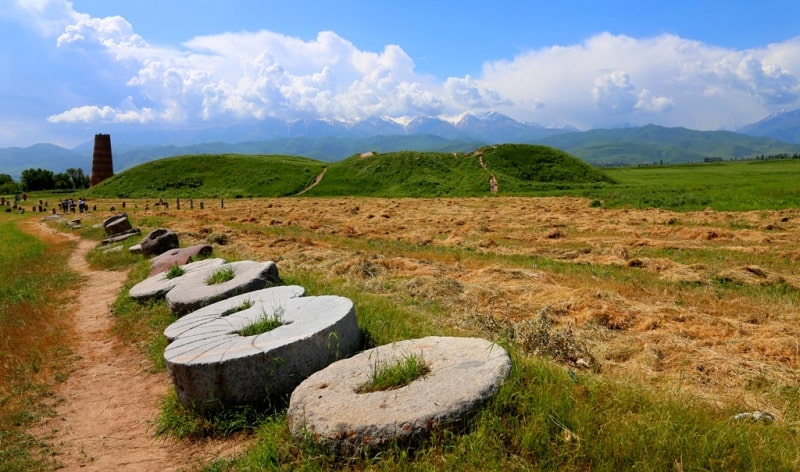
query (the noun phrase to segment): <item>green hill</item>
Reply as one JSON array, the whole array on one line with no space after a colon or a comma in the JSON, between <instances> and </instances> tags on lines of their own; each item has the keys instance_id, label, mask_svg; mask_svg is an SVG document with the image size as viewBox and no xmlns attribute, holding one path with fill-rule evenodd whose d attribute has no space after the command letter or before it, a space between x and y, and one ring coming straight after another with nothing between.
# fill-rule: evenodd
<instances>
[{"instance_id":1,"label":"green hill","mask_svg":"<svg viewBox=\"0 0 800 472\"><path fill-rule=\"evenodd\" d=\"M127 170L89 190L88 195L98 197L211 197L264 196L273 197L293 195L307 188L325 168L325 173L319 184L307 190L308 196L370 196L393 197L478 196L491 194L489 180L494 177L501 195L523 195L552 188L613 183L606 175L584 162L557 149L536 145L507 144L493 147L486 147L472 153L402 151L386 153L370 153L368 157L359 154L335 163L327 163L307 158L287 156L201 155L172 157L149 162Z\"/></svg>"},{"instance_id":2,"label":"green hill","mask_svg":"<svg viewBox=\"0 0 800 472\"><path fill-rule=\"evenodd\" d=\"M309 185L326 165L322 162L311 159L292 156L199 155L165 158L145 163L120 173L89 190L86 195L98 197L156 198L179 197L189 198L214 197L286 196L296 194Z\"/></svg>"}]
</instances>

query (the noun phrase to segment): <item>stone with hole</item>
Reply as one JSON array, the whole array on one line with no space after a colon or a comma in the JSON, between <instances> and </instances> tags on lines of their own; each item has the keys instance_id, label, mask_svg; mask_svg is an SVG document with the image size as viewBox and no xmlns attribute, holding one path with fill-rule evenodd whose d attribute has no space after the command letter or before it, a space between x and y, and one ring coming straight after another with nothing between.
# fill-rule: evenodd
<instances>
[{"instance_id":1,"label":"stone with hole","mask_svg":"<svg viewBox=\"0 0 800 472\"><path fill-rule=\"evenodd\" d=\"M174 314L182 315L227 298L267 287L275 284L279 281L277 265L273 262L237 261L203 271L194 272L187 277L183 277L180 282L166 294L167 305ZM209 283L210 279L220 271L232 271L232 279L218 283Z\"/></svg>"},{"instance_id":2,"label":"stone with hole","mask_svg":"<svg viewBox=\"0 0 800 472\"><path fill-rule=\"evenodd\" d=\"M164 334L168 342L172 342L184 333L189 333L196 335L201 332L203 326L225 317L248 310L257 311L268 311L284 306L286 300L304 296L305 288L295 285L288 286L277 286L254 291L232 297L201 308L186 315L173 322L165 329ZM212 325L211 330L218 329Z\"/></svg>"},{"instance_id":3,"label":"stone with hole","mask_svg":"<svg viewBox=\"0 0 800 472\"><path fill-rule=\"evenodd\" d=\"M190 276L196 272L200 272L207 273L207 270L222 266L227 262L220 258L214 258L212 259L206 259L179 266L180 270L184 272L183 275L179 275L171 278L168 277L168 271L162 272L155 275L151 276L135 285L129 291L129 296L138 301L144 301L164 298L166 294L185 278Z\"/></svg>"},{"instance_id":4,"label":"stone with hole","mask_svg":"<svg viewBox=\"0 0 800 472\"><path fill-rule=\"evenodd\" d=\"M287 417L290 430L296 436L311 438L337 454L348 455L369 452L396 440L405 440L429 434L434 429L457 427L479 407L496 393L508 374L511 365L508 353L497 344L478 338L428 337L381 346L337 362L311 376L296 388L291 396ZM359 387L369 381L374 369L399 362L410 355L415 355L429 366L430 372L404 386L390 390L359 393Z\"/></svg>"},{"instance_id":5,"label":"stone with hole","mask_svg":"<svg viewBox=\"0 0 800 472\"><path fill-rule=\"evenodd\" d=\"M284 401L295 387L308 376L335 361L353 353L361 343L352 300L337 296L314 296L285 299L281 304L260 303L226 316L221 316L179 333L165 350L164 357L179 400L184 405L203 413L242 404L265 405L275 401ZM279 326L261 334L243 335L241 330L264 319L277 319Z\"/></svg>"}]
</instances>

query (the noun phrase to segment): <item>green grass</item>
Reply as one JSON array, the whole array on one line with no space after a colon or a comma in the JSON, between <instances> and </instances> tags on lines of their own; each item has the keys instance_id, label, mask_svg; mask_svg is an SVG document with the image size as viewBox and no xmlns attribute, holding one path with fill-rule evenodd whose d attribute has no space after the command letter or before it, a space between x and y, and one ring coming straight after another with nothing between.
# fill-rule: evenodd
<instances>
[{"instance_id":1,"label":"green grass","mask_svg":"<svg viewBox=\"0 0 800 472\"><path fill-rule=\"evenodd\" d=\"M376 360L373 365L373 368L369 376L369 380L358 387L358 393L365 393L390 390L396 389L404 386L421 377L423 377L430 372L430 367L421 355L409 354L394 362Z\"/></svg>"},{"instance_id":2,"label":"green grass","mask_svg":"<svg viewBox=\"0 0 800 472\"><path fill-rule=\"evenodd\" d=\"M262 334L273 330L284 325L280 318L281 310L277 310L274 314L269 314L263 313L260 319L238 331L238 334L242 336L252 336Z\"/></svg>"},{"instance_id":3,"label":"green grass","mask_svg":"<svg viewBox=\"0 0 800 472\"><path fill-rule=\"evenodd\" d=\"M69 289L82 281L67 267L67 258L74 244L65 242L49 246L21 230L19 226L27 218L4 212L0 214L0 319L0 470L51 470L55 464L46 446L25 431L43 415L49 415L54 399L53 389L56 383L64 379L70 367L71 339L66 308L70 301Z\"/></svg>"},{"instance_id":4,"label":"green grass","mask_svg":"<svg viewBox=\"0 0 800 472\"><path fill-rule=\"evenodd\" d=\"M165 278L167 279L171 279L179 277L185 274L185 270L180 266L178 265L171 265L165 274Z\"/></svg>"},{"instance_id":5,"label":"green grass","mask_svg":"<svg viewBox=\"0 0 800 472\"><path fill-rule=\"evenodd\" d=\"M234 279L235 273L232 267L224 267L226 268L217 269L210 275L204 280L207 285L214 285L223 283Z\"/></svg>"},{"instance_id":6,"label":"green grass","mask_svg":"<svg viewBox=\"0 0 800 472\"><path fill-rule=\"evenodd\" d=\"M718 211L737 211L796 208L800 206L800 186L797 182L800 175L800 158L789 160L743 161L708 164L695 164L607 169L606 173L619 184L613 187L570 193L603 200L607 207L664 208L678 210L702 210L708 207Z\"/></svg>"}]
</instances>

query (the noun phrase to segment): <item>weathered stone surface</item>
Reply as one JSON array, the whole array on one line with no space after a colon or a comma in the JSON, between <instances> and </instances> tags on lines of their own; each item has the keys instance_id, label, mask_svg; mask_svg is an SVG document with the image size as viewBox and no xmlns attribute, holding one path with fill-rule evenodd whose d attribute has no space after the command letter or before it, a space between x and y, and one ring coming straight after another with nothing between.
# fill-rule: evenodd
<instances>
[{"instance_id":1,"label":"weathered stone surface","mask_svg":"<svg viewBox=\"0 0 800 472\"><path fill-rule=\"evenodd\" d=\"M346 357L357 349L361 341L352 300L337 296L317 296L285 299L279 303L265 301L226 316L217 316L205 322L201 321L205 316L191 314L186 317L201 323L175 334L174 342L167 346L164 356L180 402L199 411L210 411L226 406L246 404L262 404L277 398L284 398L305 378L339 358ZM275 316L284 324L268 332L246 337L239 334L240 330L264 318Z\"/></svg>"},{"instance_id":2,"label":"weathered stone surface","mask_svg":"<svg viewBox=\"0 0 800 472\"><path fill-rule=\"evenodd\" d=\"M456 425L497 392L510 370L510 358L503 348L487 340L476 338L428 337L381 346L337 362L311 376L298 386L292 394L287 414L289 428L295 436L307 435L338 454L347 455L365 452L391 441L430 433L432 429ZM412 354L420 356L430 366L430 372L405 386L392 390L357 394L358 387L366 382L376 365L392 365Z\"/></svg>"},{"instance_id":3,"label":"weathered stone surface","mask_svg":"<svg viewBox=\"0 0 800 472\"><path fill-rule=\"evenodd\" d=\"M176 233L168 229L163 228L159 228L152 231L142 239L140 243L142 247L142 255L147 256L159 255L165 252L179 247L179 239Z\"/></svg>"},{"instance_id":4,"label":"weathered stone surface","mask_svg":"<svg viewBox=\"0 0 800 472\"><path fill-rule=\"evenodd\" d=\"M304 296L305 288L295 285L279 286L262 289L225 299L190 313L172 323L165 329L164 334L168 341L172 342L183 334L217 319L250 309L258 311L265 307L276 307L284 305L285 300ZM250 305L244 309L244 305ZM196 334L196 330L191 332Z\"/></svg>"},{"instance_id":5,"label":"weathered stone surface","mask_svg":"<svg viewBox=\"0 0 800 472\"><path fill-rule=\"evenodd\" d=\"M194 262L181 266L184 271L183 275L169 279L166 272L162 272L148 278L138 283L129 290L129 296L134 299L140 301L144 301L162 298L183 279L190 276L196 272L205 272L215 267L219 267L227 263L222 259L216 258L214 259L207 259Z\"/></svg>"},{"instance_id":6,"label":"weathered stone surface","mask_svg":"<svg viewBox=\"0 0 800 472\"><path fill-rule=\"evenodd\" d=\"M174 313L182 315L227 298L267 287L276 284L279 280L277 267L274 262L239 261L226 264L222 266L188 274L166 294L167 305ZM210 285L205 281L217 271L229 268L233 270L234 278L226 282Z\"/></svg>"},{"instance_id":7,"label":"weathered stone surface","mask_svg":"<svg viewBox=\"0 0 800 472\"><path fill-rule=\"evenodd\" d=\"M127 231L107 238L101 241L101 244L104 245L112 244L114 243L123 241L132 237L140 235L141 231L137 228L138 229L132 229Z\"/></svg>"},{"instance_id":8,"label":"weathered stone surface","mask_svg":"<svg viewBox=\"0 0 800 472\"><path fill-rule=\"evenodd\" d=\"M211 254L213 250L212 245L202 244L181 248L176 248L168 250L153 258L151 262L151 269L148 276L152 276L158 273L163 272L176 265L180 266L188 263L198 256L207 256Z\"/></svg>"},{"instance_id":9,"label":"weathered stone surface","mask_svg":"<svg viewBox=\"0 0 800 472\"><path fill-rule=\"evenodd\" d=\"M127 213L121 213L112 216L103 221L103 228L107 237L113 236L127 232L133 229L128 217Z\"/></svg>"},{"instance_id":10,"label":"weathered stone surface","mask_svg":"<svg viewBox=\"0 0 800 472\"><path fill-rule=\"evenodd\" d=\"M129 247L129 252L133 254L141 254L142 252L141 244L138 244L138 243ZM149 275L153 275L155 274L151 274Z\"/></svg>"}]
</instances>

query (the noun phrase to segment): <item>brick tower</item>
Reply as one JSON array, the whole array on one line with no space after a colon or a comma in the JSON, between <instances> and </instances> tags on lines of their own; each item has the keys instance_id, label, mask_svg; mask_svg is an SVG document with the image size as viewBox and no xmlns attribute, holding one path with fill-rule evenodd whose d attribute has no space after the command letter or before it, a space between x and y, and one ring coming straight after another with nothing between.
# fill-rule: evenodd
<instances>
[{"instance_id":1,"label":"brick tower","mask_svg":"<svg viewBox=\"0 0 800 472\"><path fill-rule=\"evenodd\" d=\"M90 186L94 186L106 179L113 176L113 167L110 134L96 134L93 153L92 168L90 180Z\"/></svg>"}]
</instances>

